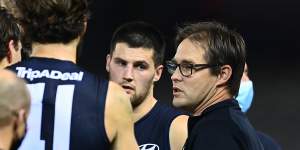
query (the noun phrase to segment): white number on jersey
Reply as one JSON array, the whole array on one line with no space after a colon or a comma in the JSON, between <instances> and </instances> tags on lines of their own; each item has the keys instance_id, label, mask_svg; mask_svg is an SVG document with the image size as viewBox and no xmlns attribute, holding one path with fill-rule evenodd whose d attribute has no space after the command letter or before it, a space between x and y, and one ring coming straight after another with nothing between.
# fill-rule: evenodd
<instances>
[{"instance_id":1,"label":"white number on jersey","mask_svg":"<svg viewBox=\"0 0 300 150\"><path fill-rule=\"evenodd\" d=\"M54 127L53 136L53 150L68 150L69 148L71 121L72 107L74 90L75 86L73 85L58 85L57 88L55 103L55 108ZM42 126L42 114L43 110L42 110L44 94L45 90L45 83L38 83L34 84L29 84L27 85L31 95L32 102L31 107L31 111L29 115L28 122L28 131L26 136L19 150L45 150L45 140L41 139L41 132L43 132Z\"/></svg>"}]
</instances>

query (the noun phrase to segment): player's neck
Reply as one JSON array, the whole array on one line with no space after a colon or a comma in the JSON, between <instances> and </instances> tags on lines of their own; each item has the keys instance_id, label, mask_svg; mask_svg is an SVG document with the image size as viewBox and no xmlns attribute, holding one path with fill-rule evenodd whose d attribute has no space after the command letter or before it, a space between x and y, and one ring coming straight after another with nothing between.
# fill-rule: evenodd
<instances>
[{"instance_id":1,"label":"player's neck","mask_svg":"<svg viewBox=\"0 0 300 150\"><path fill-rule=\"evenodd\" d=\"M208 108L209 107L225 100L229 100L228 99L232 98L232 97L229 91L226 87L219 87L221 88L217 88L215 93L212 94L212 96L208 96L206 100L202 101L204 102L196 108L193 113L194 116L198 116L202 114L202 112Z\"/></svg>"},{"instance_id":2,"label":"player's neck","mask_svg":"<svg viewBox=\"0 0 300 150\"><path fill-rule=\"evenodd\" d=\"M66 44L60 43L43 44L39 43L33 43L32 48L32 55L30 56L37 57L41 57L52 58L62 60L72 61L72 62L76 63L76 51L79 40L79 38L78 38Z\"/></svg>"},{"instance_id":3,"label":"player's neck","mask_svg":"<svg viewBox=\"0 0 300 150\"><path fill-rule=\"evenodd\" d=\"M134 122L136 122L146 115L147 113L151 111L152 107L153 108L157 101L153 96L153 88L151 88L148 94L141 104L140 104L137 106L133 108L133 116Z\"/></svg>"},{"instance_id":4,"label":"player's neck","mask_svg":"<svg viewBox=\"0 0 300 150\"><path fill-rule=\"evenodd\" d=\"M6 57L1 61L0 62L0 69L4 69L5 67L9 66L9 64L6 58Z\"/></svg>"},{"instance_id":5,"label":"player's neck","mask_svg":"<svg viewBox=\"0 0 300 150\"><path fill-rule=\"evenodd\" d=\"M0 150L9 150L10 147L12 142L13 137L12 132L12 127L10 126L6 126L8 127L1 127L0 132Z\"/></svg>"}]
</instances>

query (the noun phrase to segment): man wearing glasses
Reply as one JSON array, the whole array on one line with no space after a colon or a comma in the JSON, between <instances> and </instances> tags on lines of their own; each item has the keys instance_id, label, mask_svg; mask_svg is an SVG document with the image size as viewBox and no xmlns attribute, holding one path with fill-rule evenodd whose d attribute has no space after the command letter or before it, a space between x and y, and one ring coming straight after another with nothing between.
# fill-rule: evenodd
<instances>
[{"instance_id":1,"label":"man wearing glasses","mask_svg":"<svg viewBox=\"0 0 300 150\"><path fill-rule=\"evenodd\" d=\"M193 115L188 122L188 138L185 144L185 150L218 150L222 149L239 150L259 150L264 149L256 134L255 130L242 112L237 101L233 98L238 94L240 82L244 67L246 56L244 39L237 33L216 22L201 22L203 23L190 24L179 30L176 40L177 44L177 51L173 59L167 62L167 66L168 72L172 75L171 78L173 85L173 104L174 106L183 108L188 111Z\"/></svg>"}]
</instances>

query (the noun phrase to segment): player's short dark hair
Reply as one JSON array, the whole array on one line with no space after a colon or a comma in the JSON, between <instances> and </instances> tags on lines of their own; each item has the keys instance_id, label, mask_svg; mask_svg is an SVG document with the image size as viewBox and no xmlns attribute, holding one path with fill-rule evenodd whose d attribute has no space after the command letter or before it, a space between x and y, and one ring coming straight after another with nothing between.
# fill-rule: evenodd
<instances>
[{"instance_id":1,"label":"player's short dark hair","mask_svg":"<svg viewBox=\"0 0 300 150\"><path fill-rule=\"evenodd\" d=\"M8 50L9 52L8 45L10 40L12 40L14 41L14 45L18 51L18 43L21 39L21 31L17 22L17 21L12 14L8 13L6 9L2 7L0 7L0 61L7 56Z\"/></svg>"},{"instance_id":2,"label":"player's short dark hair","mask_svg":"<svg viewBox=\"0 0 300 150\"><path fill-rule=\"evenodd\" d=\"M83 33L85 29L85 23L87 20L89 13L88 4L87 0L18 0L17 4L23 16L21 20L26 32L33 42L44 43L63 43L65 44L70 42L75 39Z\"/></svg>"},{"instance_id":3,"label":"player's short dark hair","mask_svg":"<svg viewBox=\"0 0 300 150\"><path fill-rule=\"evenodd\" d=\"M155 66L161 65L163 63L165 48L165 42L161 32L156 28L152 25L144 22L137 21L135 22L130 22L122 25L118 28L117 28L113 34L110 46L110 54L112 55L115 49L117 43L121 43L122 42L126 43L129 47L134 48L141 48L139 47L153 49L154 51L153 59L155 64Z\"/></svg>"}]
</instances>

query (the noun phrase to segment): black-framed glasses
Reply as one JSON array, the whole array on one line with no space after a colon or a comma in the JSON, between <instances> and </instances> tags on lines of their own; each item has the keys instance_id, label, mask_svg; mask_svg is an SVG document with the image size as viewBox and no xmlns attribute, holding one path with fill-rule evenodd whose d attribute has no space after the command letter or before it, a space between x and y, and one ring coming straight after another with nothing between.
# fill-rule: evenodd
<instances>
[{"instance_id":1,"label":"black-framed glasses","mask_svg":"<svg viewBox=\"0 0 300 150\"><path fill-rule=\"evenodd\" d=\"M220 65L203 64L191 64L187 63L177 64L173 61L166 61L167 72L168 71L172 76L176 70L178 66L179 68L179 72L180 70L181 75L187 77L192 75L194 71L195 72L206 68L216 67Z\"/></svg>"}]
</instances>

